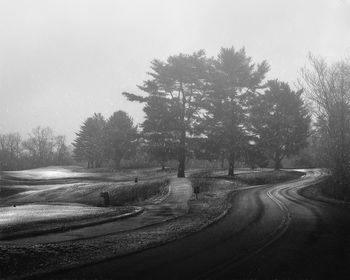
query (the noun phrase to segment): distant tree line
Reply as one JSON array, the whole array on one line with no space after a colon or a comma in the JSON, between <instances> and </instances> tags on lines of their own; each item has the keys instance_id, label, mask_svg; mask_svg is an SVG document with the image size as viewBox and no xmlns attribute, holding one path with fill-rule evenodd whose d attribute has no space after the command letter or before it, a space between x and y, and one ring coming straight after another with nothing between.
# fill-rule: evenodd
<instances>
[{"instance_id":1,"label":"distant tree line","mask_svg":"<svg viewBox=\"0 0 350 280\"><path fill-rule=\"evenodd\" d=\"M51 128L38 126L32 130L26 139L22 139L21 135L18 133L0 134L0 170L16 170L34 168L51 165L66 165L72 162L71 154L68 147L64 136L60 135L55 135Z\"/></svg>"},{"instance_id":2,"label":"distant tree line","mask_svg":"<svg viewBox=\"0 0 350 280\"><path fill-rule=\"evenodd\" d=\"M265 166L271 161L276 169L282 168L282 159L292 156L307 146L311 119L302 96L302 91L292 91L288 84L277 80L265 81L265 76L270 67L266 61L256 64L246 53L244 48L237 50L233 48L222 48L216 58L208 58L203 50L190 54L182 54L171 56L165 61L153 60L151 64L150 78L138 87L146 94L140 95L124 92L123 94L131 101L144 103L145 120L139 127L135 126L130 116L120 110L107 119L100 114L95 114L83 123L74 142L74 155L77 160L87 162L88 167L99 167L105 160L113 160L116 168L120 167L121 160L129 158L138 153L147 153L150 160L157 161L164 168L168 161L178 160L178 177L184 177L187 158L196 158L208 160L220 160L228 163L228 175L233 176L236 161L243 162L250 167Z\"/></svg>"}]
</instances>

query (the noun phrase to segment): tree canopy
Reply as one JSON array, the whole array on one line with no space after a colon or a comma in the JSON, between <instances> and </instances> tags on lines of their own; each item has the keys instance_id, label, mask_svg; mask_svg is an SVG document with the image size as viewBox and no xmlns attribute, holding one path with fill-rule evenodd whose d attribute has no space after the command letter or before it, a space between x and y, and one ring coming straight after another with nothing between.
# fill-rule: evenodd
<instances>
[{"instance_id":1,"label":"tree canopy","mask_svg":"<svg viewBox=\"0 0 350 280\"><path fill-rule=\"evenodd\" d=\"M75 159L79 161L88 161L88 167L100 167L104 157L104 131L106 124L104 117L100 114L95 113L93 116L86 119L80 129L76 134L77 136L73 143L74 151L73 149Z\"/></svg>"},{"instance_id":2,"label":"tree canopy","mask_svg":"<svg viewBox=\"0 0 350 280\"><path fill-rule=\"evenodd\" d=\"M190 55L182 54L171 56L165 61L153 60L151 66L150 79L146 80L139 88L148 95L145 97L125 92L123 94L131 101L146 102L145 106L146 120L145 125L147 132L154 135L158 133L163 121L167 126L166 132L169 137L169 141L176 151L179 163L178 170L178 177L185 177L185 166L188 142L188 137L195 135L195 130L201 115L202 101L204 97L204 93L209 89L208 76L208 60L205 55L205 52L201 50ZM151 112L161 109L162 119L157 125L154 118L156 116ZM164 144L165 135L162 135ZM152 123L153 125L147 125Z\"/></svg>"},{"instance_id":3,"label":"tree canopy","mask_svg":"<svg viewBox=\"0 0 350 280\"><path fill-rule=\"evenodd\" d=\"M280 169L282 159L297 153L299 150L307 145L307 139L311 119L307 109L301 96L302 90L296 92L291 90L288 84L277 80L272 80L267 83L268 89L254 100L254 104L252 108L251 120L253 125L253 130L257 137L258 146L265 151L269 158L273 160L275 169Z\"/></svg>"},{"instance_id":4,"label":"tree canopy","mask_svg":"<svg viewBox=\"0 0 350 280\"><path fill-rule=\"evenodd\" d=\"M104 133L105 133L104 145L106 158L114 160L116 170L119 169L121 160L128 158L135 153L136 149L138 135L136 126L134 126L132 118L124 111L117 111L107 120Z\"/></svg>"},{"instance_id":5,"label":"tree canopy","mask_svg":"<svg viewBox=\"0 0 350 280\"><path fill-rule=\"evenodd\" d=\"M214 67L211 73L211 89L206 96L205 105L207 112L203 123L205 132L209 141L216 143L221 143L218 146L221 152L229 162L229 167L228 176L234 176L234 168L235 156L242 156L247 146L249 140L248 125L247 119L248 115L248 102L254 95L256 90L262 86L262 82L269 69L269 67L266 61L256 65L252 62L251 58L247 56L244 48L237 51L233 48L221 48L219 55L214 61Z\"/></svg>"}]
</instances>

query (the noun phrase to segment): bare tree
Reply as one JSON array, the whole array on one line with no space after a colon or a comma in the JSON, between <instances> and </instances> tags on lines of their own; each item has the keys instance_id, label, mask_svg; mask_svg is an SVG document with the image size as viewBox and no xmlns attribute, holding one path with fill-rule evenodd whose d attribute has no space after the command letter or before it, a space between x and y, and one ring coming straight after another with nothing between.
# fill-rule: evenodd
<instances>
[{"instance_id":1,"label":"bare tree","mask_svg":"<svg viewBox=\"0 0 350 280\"><path fill-rule=\"evenodd\" d=\"M0 135L0 170L7 169L18 169L20 164L20 159L22 151L21 138L21 136L17 133L11 133L4 135Z\"/></svg>"},{"instance_id":2,"label":"bare tree","mask_svg":"<svg viewBox=\"0 0 350 280\"><path fill-rule=\"evenodd\" d=\"M26 140L23 144L25 148L34 162L34 166L41 166L51 164L53 160L54 148L54 138L52 129L48 127L43 128L39 126L32 130L32 132L29 136L28 140Z\"/></svg>"},{"instance_id":3,"label":"bare tree","mask_svg":"<svg viewBox=\"0 0 350 280\"><path fill-rule=\"evenodd\" d=\"M326 144L324 148L329 168L330 168L338 190L338 195L344 195L345 186L350 179L350 170L349 166L350 156L350 64L348 60L342 60L329 66L324 59L315 57L309 54L309 67L302 68L300 82L304 89L307 98L310 100L314 115L317 120L318 129L324 139L323 143Z\"/></svg>"}]
</instances>

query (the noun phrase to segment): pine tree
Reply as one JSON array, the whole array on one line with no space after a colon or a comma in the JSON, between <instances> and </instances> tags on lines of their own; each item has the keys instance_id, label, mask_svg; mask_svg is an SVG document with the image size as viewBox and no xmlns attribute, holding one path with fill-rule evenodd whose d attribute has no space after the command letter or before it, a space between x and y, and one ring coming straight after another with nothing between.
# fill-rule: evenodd
<instances>
[{"instance_id":1,"label":"pine tree","mask_svg":"<svg viewBox=\"0 0 350 280\"><path fill-rule=\"evenodd\" d=\"M208 137L208 141L215 143L220 143L220 148L218 154L222 154L227 160L229 164L228 175L233 177L235 159L243 156L244 151L250 138L249 132L248 115L248 102L250 98L260 86L269 68L268 64L265 60L260 64L256 65L251 62L251 58L246 55L244 47L238 51L233 48L222 48L217 58L214 62L214 68L211 77L211 83L212 89L207 96L206 101L206 106L207 112L205 121L203 122L205 129L205 133Z\"/></svg>"},{"instance_id":2,"label":"pine tree","mask_svg":"<svg viewBox=\"0 0 350 280\"><path fill-rule=\"evenodd\" d=\"M158 96L150 96L144 108L144 111L146 114L145 120L142 125L143 130L142 133L144 140L144 148L149 155L150 155L151 159L156 160L161 166L163 171L165 169L165 165L167 161L175 158L176 154L176 143L174 140L172 132L171 122L167 121L169 119L169 115L171 115L169 103L165 102L163 98Z\"/></svg>"},{"instance_id":3,"label":"pine tree","mask_svg":"<svg viewBox=\"0 0 350 280\"><path fill-rule=\"evenodd\" d=\"M189 55L181 54L169 57L165 62L158 60L153 60L151 65L152 73L148 73L152 78L144 82L140 89L147 93L146 97L136 95L128 93L122 93L131 101L137 101L146 103L145 111L146 115L146 119L151 125L145 130L153 136L160 132L162 144L175 144L175 149L179 163L178 170L178 177L185 177L185 166L188 144L188 138L194 135L195 129L201 114L202 99L204 98L204 93L208 88L208 61L203 50ZM162 131L162 123L156 124L156 116L151 112L162 106L162 121L167 127ZM157 102L164 103L160 107L153 102ZM146 121L143 127L148 127ZM154 143L154 139L150 138L148 139Z\"/></svg>"},{"instance_id":4,"label":"pine tree","mask_svg":"<svg viewBox=\"0 0 350 280\"><path fill-rule=\"evenodd\" d=\"M120 168L120 164L122 159L127 159L136 152L137 143L138 135L136 126L134 126L132 118L124 111L117 111L108 119L105 128L105 138L104 143L105 151L106 158L112 159L114 161L116 170Z\"/></svg>"},{"instance_id":5,"label":"pine tree","mask_svg":"<svg viewBox=\"0 0 350 280\"><path fill-rule=\"evenodd\" d=\"M267 83L268 88L265 93L256 97L254 103L252 110L251 118L255 134L258 135L258 144L265 152L268 157L273 160L275 169L280 169L283 158L290 156L296 153L307 145L307 140L310 122L310 116L301 96L302 91L292 91L287 83L272 80Z\"/></svg>"},{"instance_id":6,"label":"pine tree","mask_svg":"<svg viewBox=\"0 0 350 280\"><path fill-rule=\"evenodd\" d=\"M76 134L77 136L73 143L74 149L74 158L79 161L87 161L88 168L100 167L103 161L104 157L104 131L106 123L103 116L100 113L96 114L96 112L93 116L86 119L80 129Z\"/></svg>"}]
</instances>

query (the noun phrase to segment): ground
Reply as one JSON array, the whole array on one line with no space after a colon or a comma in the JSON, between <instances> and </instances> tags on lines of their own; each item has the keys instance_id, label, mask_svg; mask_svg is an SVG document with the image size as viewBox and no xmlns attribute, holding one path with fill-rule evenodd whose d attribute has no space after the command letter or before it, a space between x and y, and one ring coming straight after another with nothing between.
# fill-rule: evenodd
<instances>
[{"instance_id":1,"label":"ground","mask_svg":"<svg viewBox=\"0 0 350 280\"><path fill-rule=\"evenodd\" d=\"M19 243L13 242L11 243L1 242L1 268L2 274L9 277L15 274L30 275L38 273L48 272L77 265L99 261L117 256L121 256L127 254L147 248L154 247L198 231L221 218L227 213L231 206L230 200L235 191L244 188L249 188L246 184L224 178L220 178L220 171L211 178L206 178L205 180L198 178L191 178L192 184L199 184L201 189L199 200L194 200L194 196L190 196L188 209L173 216L177 219L167 218L162 222L154 223L152 227L143 227L126 232L115 232L97 237L81 238L76 239L73 243L68 241L50 242L39 244L35 242ZM259 176L255 175L242 175L245 179L255 181ZM291 178L289 174L285 179L292 179L297 177L295 173ZM29 177L33 178L33 174L27 173ZM164 213L164 208L160 208L162 213ZM39 178L34 176L34 180ZM159 219L159 209L157 213ZM185 181L180 184L184 185Z\"/></svg>"}]
</instances>

